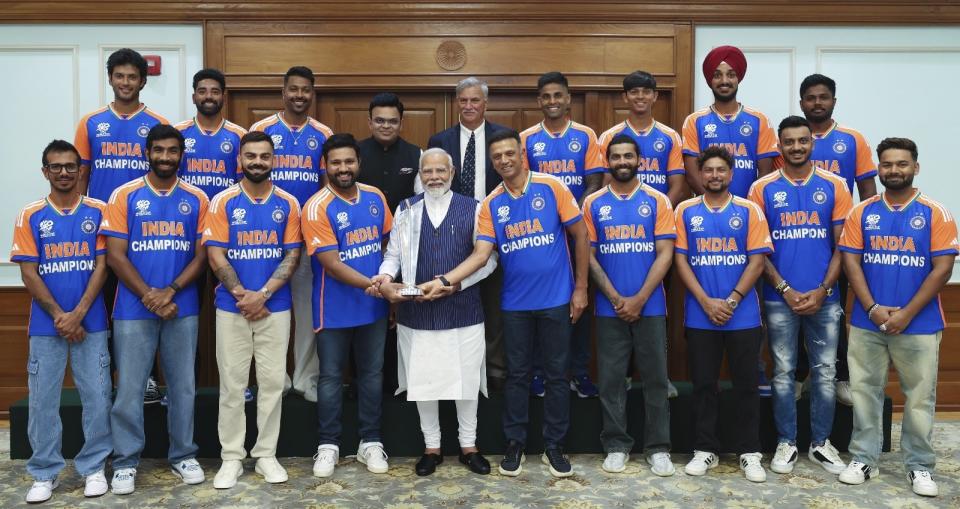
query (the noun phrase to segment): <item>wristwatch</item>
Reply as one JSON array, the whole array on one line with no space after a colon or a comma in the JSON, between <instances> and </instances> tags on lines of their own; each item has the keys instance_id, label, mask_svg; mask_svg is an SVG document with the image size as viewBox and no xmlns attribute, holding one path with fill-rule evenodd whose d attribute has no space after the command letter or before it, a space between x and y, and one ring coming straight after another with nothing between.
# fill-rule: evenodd
<instances>
[{"instance_id":1,"label":"wristwatch","mask_svg":"<svg viewBox=\"0 0 960 509\"><path fill-rule=\"evenodd\" d=\"M824 289L827 297L829 297L833 295L833 289L829 287L826 287L822 282L817 286Z\"/></svg>"},{"instance_id":2,"label":"wristwatch","mask_svg":"<svg viewBox=\"0 0 960 509\"><path fill-rule=\"evenodd\" d=\"M442 275L437 276L437 277L443 285L444 287L448 287L452 286L452 285L446 277Z\"/></svg>"},{"instance_id":3,"label":"wristwatch","mask_svg":"<svg viewBox=\"0 0 960 509\"><path fill-rule=\"evenodd\" d=\"M730 298L726 298L726 302L731 308L732 309L736 309L738 305L738 301L735 301L737 300Z\"/></svg>"},{"instance_id":4,"label":"wristwatch","mask_svg":"<svg viewBox=\"0 0 960 509\"><path fill-rule=\"evenodd\" d=\"M264 298L268 300L272 297L273 293L268 288L264 287L260 289L260 293L261 293L266 297Z\"/></svg>"},{"instance_id":5,"label":"wristwatch","mask_svg":"<svg viewBox=\"0 0 960 509\"><path fill-rule=\"evenodd\" d=\"M178 293L181 289L181 287L174 282L171 282L168 286L168 288L172 289L175 293Z\"/></svg>"}]
</instances>

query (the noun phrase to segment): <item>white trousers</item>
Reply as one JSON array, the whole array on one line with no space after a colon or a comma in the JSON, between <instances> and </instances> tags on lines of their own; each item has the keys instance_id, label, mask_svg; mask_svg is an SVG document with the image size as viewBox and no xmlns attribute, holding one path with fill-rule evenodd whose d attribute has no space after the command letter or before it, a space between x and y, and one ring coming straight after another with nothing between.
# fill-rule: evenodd
<instances>
[{"instance_id":1,"label":"white trousers","mask_svg":"<svg viewBox=\"0 0 960 509\"><path fill-rule=\"evenodd\" d=\"M416 401L420 421L421 429L424 436L425 447L429 449L439 449L441 444L441 432L439 420L439 401ZM461 448L475 447L476 443L477 419L478 399L470 400L455 400L459 427L458 432L459 443Z\"/></svg>"},{"instance_id":2,"label":"white trousers","mask_svg":"<svg viewBox=\"0 0 960 509\"><path fill-rule=\"evenodd\" d=\"M290 282L293 302L294 328L294 370L292 379L292 386L295 391L316 395L319 372L319 363L316 350L315 334L313 330L312 301L313 276L311 265L311 257L303 255L300 259L299 266L292 276ZM289 388L291 382L289 378L285 383L285 388Z\"/></svg>"}]
</instances>

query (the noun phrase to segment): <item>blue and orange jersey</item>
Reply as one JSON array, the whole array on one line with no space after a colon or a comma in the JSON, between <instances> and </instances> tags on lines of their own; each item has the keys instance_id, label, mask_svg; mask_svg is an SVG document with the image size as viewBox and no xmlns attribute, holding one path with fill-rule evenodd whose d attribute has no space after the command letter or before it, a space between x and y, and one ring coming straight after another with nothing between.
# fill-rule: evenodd
<instances>
[{"instance_id":1,"label":"blue and orange jersey","mask_svg":"<svg viewBox=\"0 0 960 509\"><path fill-rule=\"evenodd\" d=\"M585 177L592 174L603 173L605 169L595 133L591 128L569 120L566 128L561 133L551 133L542 122L521 132L521 144L525 151L524 164L527 169L552 175L560 179L570 190L579 203L586 188Z\"/></svg>"},{"instance_id":2,"label":"blue and orange jersey","mask_svg":"<svg viewBox=\"0 0 960 509\"><path fill-rule=\"evenodd\" d=\"M247 131L243 128L224 119L216 130L210 131L202 129L196 119L190 119L175 125L185 138L185 148L179 172L179 176L182 180L199 188L210 198L236 183L242 176L238 162L240 140Z\"/></svg>"},{"instance_id":3,"label":"blue and orange jersey","mask_svg":"<svg viewBox=\"0 0 960 509\"><path fill-rule=\"evenodd\" d=\"M724 299L730 296L748 264L750 255L771 253L773 249L766 220L758 205L745 199L731 195L729 201L721 207L715 208L706 204L702 196L687 200L679 204L675 212L677 232L676 251L685 255L698 282L709 297ZM761 326L759 300L755 289L752 285L728 322L720 327L713 325L692 292L686 292L685 309L685 327L719 330L740 330Z\"/></svg>"},{"instance_id":4,"label":"blue and orange jersey","mask_svg":"<svg viewBox=\"0 0 960 509\"><path fill-rule=\"evenodd\" d=\"M311 196L320 191L321 177L326 172L322 160L322 148L324 143L333 133L332 129L310 117L304 125L295 130L284 121L281 114L277 113L254 124L249 131L261 131L271 136L274 146L274 165L271 177L272 182L296 197L302 207Z\"/></svg>"},{"instance_id":5,"label":"blue and orange jersey","mask_svg":"<svg viewBox=\"0 0 960 509\"><path fill-rule=\"evenodd\" d=\"M845 222L840 244L841 251L862 255L861 265L869 290L875 302L884 306L903 307L912 299L932 269L932 258L939 256L956 256L958 252L957 227L954 219L944 206L917 191L915 196L907 203L898 207L889 203L884 195L873 196L854 207ZM904 330L903 334L932 334L944 329L945 321L939 294L918 313ZM851 325L878 332L878 327L869 319L860 299L855 299Z\"/></svg>"},{"instance_id":6,"label":"blue and orange jersey","mask_svg":"<svg viewBox=\"0 0 960 509\"><path fill-rule=\"evenodd\" d=\"M516 196L501 183L483 201L478 217L477 240L493 243L499 251L499 261L504 271L501 306L505 311L520 311L546 309L569 303L574 285L571 257L564 228L582 219L576 200L571 192L560 179L551 175L530 171L523 190Z\"/></svg>"},{"instance_id":7,"label":"blue and orange jersey","mask_svg":"<svg viewBox=\"0 0 960 509\"><path fill-rule=\"evenodd\" d=\"M765 115L760 112L741 105L740 109L736 114L729 116L719 114L711 107L696 111L687 117L682 128L683 140L683 154L696 157L709 146L723 146L734 158L733 178L729 190L736 196L745 198L751 186L758 176L758 163L760 159L775 157L779 155L774 132Z\"/></svg>"},{"instance_id":8,"label":"blue and orange jersey","mask_svg":"<svg viewBox=\"0 0 960 509\"><path fill-rule=\"evenodd\" d=\"M151 186L146 176L116 188L107 204L101 228L102 235L123 239L128 242L126 255L148 286L159 288L168 287L194 258L196 248L201 239L209 202L202 190L180 180L168 191L160 191ZM157 315L149 311L135 294L120 281L118 288L112 318L124 320L157 319ZM172 301L178 305L178 317L190 316L199 314L199 304L195 280L177 293Z\"/></svg>"},{"instance_id":9,"label":"blue and orange jersey","mask_svg":"<svg viewBox=\"0 0 960 509\"><path fill-rule=\"evenodd\" d=\"M388 308L386 301L366 295L362 289L340 282L327 272L315 255L325 251L336 250L341 261L358 272L369 277L377 276L383 257L382 249L384 240L392 228L392 216L383 193L375 187L357 183L357 197L353 200L345 199L329 186L314 195L303 207L302 230L313 271L313 320L315 329L354 327L369 324L387 316Z\"/></svg>"},{"instance_id":10,"label":"blue and orange jersey","mask_svg":"<svg viewBox=\"0 0 960 509\"><path fill-rule=\"evenodd\" d=\"M813 133L814 146L811 155L811 162L815 168L827 171L842 177L846 183L848 190L852 195L855 182L877 176L877 166L874 162L869 144L860 132L834 122L830 129L823 133ZM774 163L774 168L782 168L784 164L782 155L778 155Z\"/></svg>"},{"instance_id":11,"label":"blue and orange jersey","mask_svg":"<svg viewBox=\"0 0 960 509\"><path fill-rule=\"evenodd\" d=\"M38 264L38 274L61 309L68 312L76 307L86 290L92 273L96 266L96 256L106 254L105 240L99 233L105 205L102 201L87 197L78 197L77 204L68 210L58 209L47 198L27 204L17 217L10 258L12 262L30 262ZM59 336L52 318L34 299L31 304L28 332L30 336ZM82 321L82 325L87 332L100 332L108 329L107 315L102 294L100 291Z\"/></svg>"},{"instance_id":12,"label":"blue and orange jersey","mask_svg":"<svg viewBox=\"0 0 960 509\"><path fill-rule=\"evenodd\" d=\"M119 114L109 105L83 117L77 127L74 144L81 156L82 164L90 166L87 195L102 201L107 201L115 189L122 185L146 174L150 170L146 150L146 138L151 128L158 124L168 124L167 120L143 105L135 112L129 115Z\"/></svg>"},{"instance_id":13,"label":"blue and orange jersey","mask_svg":"<svg viewBox=\"0 0 960 509\"><path fill-rule=\"evenodd\" d=\"M835 226L841 226L852 207L852 198L844 180L832 173L813 169L804 180L791 180L781 169L756 181L750 190L749 199L760 206L767 220L774 248L771 261L781 275L793 289L801 293L816 289L825 279L829 264L836 247L833 230ZM766 301L784 301L769 282L765 280L763 296ZM833 295L826 298L830 302L839 301L839 289L835 284Z\"/></svg>"},{"instance_id":14,"label":"blue and orange jersey","mask_svg":"<svg viewBox=\"0 0 960 509\"><path fill-rule=\"evenodd\" d=\"M630 195L618 195L609 185L588 196L583 207L583 215L596 259L619 294L626 297L634 296L641 289L656 258L656 240L676 239L676 229L672 207L666 195L643 183L639 183ZM643 316L666 316L666 308L663 282L651 295L642 309ZM597 292L596 311L597 316L616 317L616 313L608 298L601 292Z\"/></svg>"},{"instance_id":15,"label":"blue and orange jersey","mask_svg":"<svg viewBox=\"0 0 960 509\"><path fill-rule=\"evenodd\" d=\"M204 245L220 247L226 249L226 257L236 273L243 288L255 291L264 287L285 256L285 251L302 247L300 227L300 206L293 196L276 186L272 186L270 194L264 199L253 198L247 193L242 184L235 184L215 196L210 203L202 241ZM291 293L289 284L285 284L266 301L266 306L272 313L291 309ZM218 309L238 314L237 301L223 285L219 284L216 289L215 304Z\"/></svg>"},{"instance_id":16,"label":"blue and orange jersey","mask_svg":"<svg viewBox=\"0 0 960 509\"><path fill-rule=\"evenodd\" d=\"M600 150L604 163L604 167L609 167L606 158L606 151L611 140L618 134L626 134L636 141L640 149L638 173L640 180L663 194L669 191L668 178L673 175L685 175L682 153L682 143L679 135L671 128L659 122L654 121L650 127L643 131L635 129L629 122L625 120L601 134L599 140Z\"/></svg>"}]
</instances>

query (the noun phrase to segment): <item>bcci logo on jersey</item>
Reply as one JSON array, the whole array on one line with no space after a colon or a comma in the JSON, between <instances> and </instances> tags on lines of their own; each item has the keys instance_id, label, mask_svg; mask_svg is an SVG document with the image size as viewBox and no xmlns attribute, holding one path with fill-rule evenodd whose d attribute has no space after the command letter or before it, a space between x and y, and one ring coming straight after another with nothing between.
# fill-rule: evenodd
<instances>
[{"instance_id":1,"label":"bcci logo on jersey","mask_svg":"<svg viewBox=\"0 0 960 509\"><path fill-rule=\"evenodd\" d=\"M576 153L580 151L582 147L581 143L578 140L574 139L568 144L568 148L570 152Z\"/></svg>"},{"instance_id":2,"label":"bcci logo on jersey","mask_svg":"<svg viewBox=\"0 0 960 509\"><path fill-rule=\"evenodd\" d=\"M864 226L864 230L879 230L880 215L876 214L870 214L865 218L866 225Z\"/></svg>"},{"instance_id":3,"label":"bcci logo on jersey","mask_svg":"<svg viewBox=\"0 0 960 509\"><path fill-rule=\"evenodd\" d=\"M39 223L40 235L41 238L47 238L55 236L55 233L53 232L54 222L48 219L42 221Z\"/></svg>"},{"instance_id":4,"label":"bcci logo on jersey","mask_svg":"<svg viewBox=\"0 0 960 509\"><path fill-rule=\"evenodd\" d=\"M751 125L745 123L739 128L739 132L742 136L747 137L748 137L753 133L753 129Z\"/></svg>"},{"instance_id":5,"label":"bcci logo on jersey","mask_svg":"<svg viewBox=\"0 0 960 509\"><path fill-rule=\"evenodd\" d=\"M310 137L307 141L307 145L310 150L316 150L318 147L318 140L314 137Z\"/></svg>"},{"instance_id":6,"label":"bcci logo on jersey","mask_svg":"<svg viewBox=\"0 0 960 509\"><path fill-rule=\"evenodd\" d=\"M233 147L232 143L228 140L224 140L220 145L220 148L223 153L228 154L232 152L233 151Z\"/></svg>"},{"instance_id":7,"label":"bcci logo on jersey","mask_svg":"<svg viewBox=\"0 0 960 509\"><path fill-rule=\"evenodd\" d=\"M504 223L510 220L510 210L509 206L505 205L499 207L497 211L498 219L498 223Z\"/></svg>"},{"instance_id":8,"label":"bcci logo on jersey","mask_svg":"<svg viewBox=\"0 0 960 509\"><path fill-rule=\"evenodd\" d=\"M926 226L926 222L925 217L921 215L917 215L912 218L909 223L912 228L916 230L921 230Z\"/></svg>"},{"instance_id":9,"label":"bcci logo on jersey","mask_svg":"<svg viewBox=\"0 0 960 509\"><path fill-rule=\"evenodd\" d=\"M286 216L283 210L278 208L272 212L271 217L276 223L280 224L284 222Z\"/></svg>"},{"instance_id":10,"label":"bcci logo on jersey","mask_svg":"<svg viewBox=\"0 0 960 509\"><path fill-rule=\"evenodd\" d=\"M639 206L637 211L640 216L645 218L650 216L652 213L652 207L648 204L644 203Z\"/></svg>"},{"instance_id":11,"label":"bcci logo on jersey","mask_svg":"<svg viewBox=\"0 0 960 509\"><path fill-rule=\"evenodd\" d=\"M607 221L612 219L611 213L612 207L608 205L605 205L600 207L599 211L600 215L598 220L602 222L603 221Z\"/></svg>"},{"instance_id":12,"label":"bcci logo on jersey","mask_svg":"<svg viewBox=\"0 0 960 509\"><path fill-rule=\"evenodd\" d=\"M538 142L534 144L533 157L541 157L546 155L545 151L546 145L544 142Z\"/></svg>"},{"instance_id":13,"label":"bcci logo on jersey","mask_svg":"<svg viewBox=\"0 0 960 509\"><path fill-rule=\"evenodd\" d=\"M92 219L88 217L81 223L81 231L86 234L93 234L96 230L96 223Z\"/></svg>"},{"instance_id":14,"label":"bcci logo on jersey","mask_svg":"<svg viewBox=\"0 0 960 509\"><path fill-rule=\"evenodd\" d=\"M147 200L138 200L135 205L136 211L135 216L138 217L143 216L147 216L151 215L149 208L151 203Z\"/></svg>"},{"instance_id":15,"label":"bcci logo on jersey","mask_svg":"<svg viewBox=\"0 0 960 509\"><path fill-rule=\"evenodd\" d=\"M270 135L275 149L282 149L283 147L282 145L283 139L282 135L278 134Z\"/></svg>"},{"instance_id":16,"label":"bcci logo on jersey","mask_svg":"<svg viewBox=\"0 0 960 509\"><path fill-rule=\"evenodd\" d=\"M369 210L369 214L370 212L371 216L375 217L379 216L379 209L375 204L371 204Z\"/></svg>"},{"instance_id":17,"label":"bcci logo on jersey","mask_svg":"<svg viewBox=\"0 0 960 509\"><path fill-rule=\"evenodd\" d=\"M717 125L712 123L704 125L704 138L706 139L713 138L717 138L718 136L716 132L717 130Z\"/></svg>"},{"instance_id":18,"label":"bcci logo on jersey","mask_svg":"<svg viewBox=\"0 0 960 509\"><path fill-rule=\"evenodd\" d=\"M732 216L728 222L729 227L735 230L741 229L743 225L743 218L739 216Z\"/></svg>"},{"instance_id":19,"label":"bcci logo on jersey","mask_svg":"<svg viewBox=\"0 0 960 509\"><path fill-rule=\"evenodd\" d=\"M140 125L137 130L137 134L141 137L145 138L148 136L150 129L147 125Z\"/></svg>"},{"instance_id":20,"label":"bcci logo on jersey","mask_svg":"<svg viewBox=\"0 0 960 509\"><path fill-rule=\"evenodd\" d=\"M238 225L245 225L246 223L245 219L246 211L245 209L238 208L233 210L232 214L232 218L231 225L237 226Z\"/></svg>"},{"instance_id":21,"label":"bcci logo on jersey","mask_svg":"<svg viewBox=\"0 0 960 509\"><path fill-rule=\"evenodd\" d=\"M703 232L704 230L702 225L704 217L697 215L699 216L693 216L690 221L690 232Z\"/></svg>"},{"instance_id":22,"label":"bcci logo on jersey","mask_svg":"<svg viewBox=\"0 0 960 509\"><path fill-rule=\"evenodd\" d=\"M183 200L178 203L178 211L183 215L189 215L192 211L192 207L188 201Z\"/></svg>"},{"instance_id":23,"label":"bcci logo on jersey","mask_svg":"<svg viewBox=\"0 0 960 509\"><path fill-rule=\"evenodd\" d=\"M535 196L532 201L531 205L534 210L538 211L542 210L545 206L545 199L541 196Z\"/></svg>"},{"instance_id":24,"label":"bcci logo on jersey","mask_svg":"<svg viewBox=\"0 0 960 509\"><path fill-rule=\"evenodd\" d=\"M837 140L832 147L834 152L838 154L842 154L846 152L847 148L846 144L841 140Z\"/></svg>"},{"instance_id":25,"label":"bcci logo on jersey","mask_svg":"<svg viewBox=\"0 0 960 509\"><path fill-rule=\"evenodd\" d=\"M773 197L774 201L773 208L780 208L788 206L787 199L787 193L784 191L779 191L775 193Z\"/></svg>"},{"instance_id":26,"label":"bcci logo on jersey","mask_svg":"<svg viewBox=\"0 0 960 509\"><path fill-rule=\"evenodd\" d=\"M336 219L338 224L338 229L341 230L346 228L350 226L349 220L347 212L340 212L336 215Z\"/></svg>"},{"instance_id":27,"label":"bcci logo on jersey","mask_svg":"<svg viewBox=\"0 0 960 509\"><path fill-rule=\"evenodd\" d=\"M818 190L814 192L812 198L815 203L822 205L827 201L827 197L826 193L822 190L818 189Z\"/></svg>"},{"instance_id":28,"label":"bcci logo on jersey","mask_svg":"<svg viewBox=\"0 0 960 509\"><path fill-rule=\"evenodd\" d=\"M662 152L665 150L666 146L665 142L661 139L657 139L653 144L653 149L657 152Z\"/></svg>"},{"instance_id":29,"label":"bcci logo on jersey","mask_svg":"<svg viewBox=\"0 0 960 509\"><path fill-rule=\"evenodd\" d=\"M185 152L188 153L194 153L195 151L196 139L194 138L186 138L185 141Z\"/></svg>"},{"instance_id":30,"label":"bcci logo on jersey","mask_svg":"<svg viewBox=\"0 0 960 509\"><path fill-rule=\"evenodd\" d=\"M96 128L97 130L95 137L99 138L100 137L109 137L110 135L109 130L110 124L106 122L98 123Z\"/></svg>"}]
</instances>

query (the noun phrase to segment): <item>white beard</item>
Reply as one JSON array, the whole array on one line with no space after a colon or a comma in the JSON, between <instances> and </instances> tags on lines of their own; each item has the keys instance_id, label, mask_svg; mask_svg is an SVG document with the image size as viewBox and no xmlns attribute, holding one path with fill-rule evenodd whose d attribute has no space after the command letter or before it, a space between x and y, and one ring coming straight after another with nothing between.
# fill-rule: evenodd
<instances>
[{"instance_id":1,"label":"white beard","mask_svg":"<svg viewBox=\"0 0 960 509\"><path fill-rule=\"evenodd\" d=\"M429 197L434 198L439 198L446 194L451 188L452 183L448 182L447 184L440 188L425 187L425 192Z\"/></svg>"}]
</instances>

